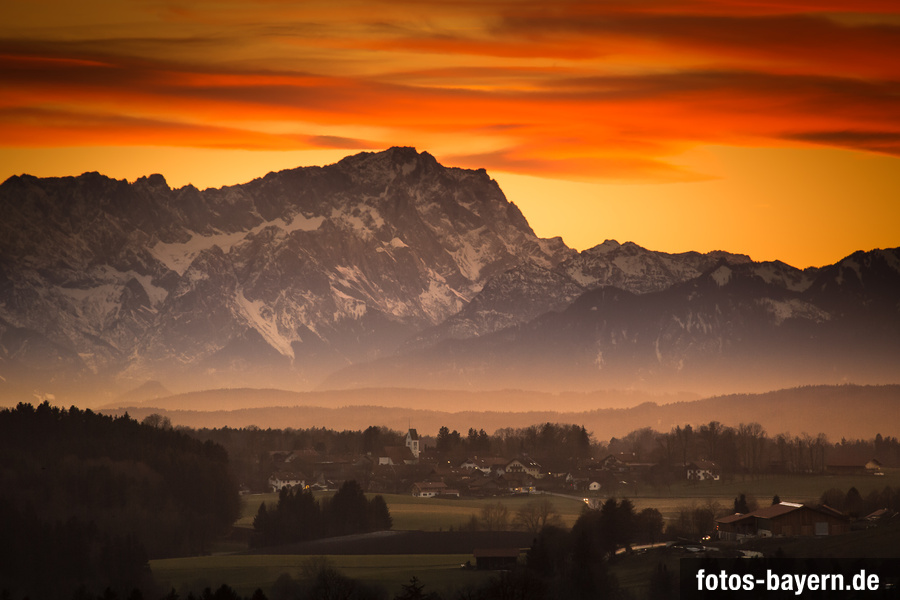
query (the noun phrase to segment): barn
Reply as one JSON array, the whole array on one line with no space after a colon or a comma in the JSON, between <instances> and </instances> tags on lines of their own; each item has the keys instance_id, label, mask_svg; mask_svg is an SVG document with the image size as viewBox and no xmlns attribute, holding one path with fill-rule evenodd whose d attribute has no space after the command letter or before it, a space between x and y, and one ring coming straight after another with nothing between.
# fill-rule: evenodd
<instances>
[{"instance_id":1,"label":"barn","mask_svg":"<svg viewBox=\"0 0 900 600\"><path fill-rule=\"evenodd\" d=\"M783 502L745 514L734 514L716 520L719 539L736 541L749 536L768 537L838 535L849 531L849 518L826 506L812 507L794 503Z\"/></svg>"},{"instance_id":2,"label":"barn","mask_svg":"<svg viewBox=\"0 0 900 600\"><path fill-rule=\"evenodd\" d=\"M476 549L472 552L476 560L476 568L480 570L510 570L514 569L517 563L520 552L519 548L492 548L490 549Z\"/></svg>"}]
</instances>

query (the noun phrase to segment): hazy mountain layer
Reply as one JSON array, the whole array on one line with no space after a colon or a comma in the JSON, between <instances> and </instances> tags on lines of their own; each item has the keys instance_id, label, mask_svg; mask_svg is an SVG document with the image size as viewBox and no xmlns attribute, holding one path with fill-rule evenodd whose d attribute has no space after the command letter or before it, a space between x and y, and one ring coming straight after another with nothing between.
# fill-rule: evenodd
<instances>
[{"instance_id":1,"label":"hazy mountain layer","mask_svg":"<svg viewBox=\"0 0 900 600\"><path fill-rule=\"evenodd\" d=\"M704 394L741 390L762 391L786 386L849 382L891 383L897 380L900 361L900 249L856 253L833 266L802 272L783 264L720 260L719 264L697 277L657 291L640 294L609 286L588 290L559 312L548 312L530 321L476 338L445 341L428 349L347 368L328 379L326 386L374 386L401 379L406 385L478 389L486 386L554 390L564 381L567 389L627 389L690 390Z\"/></svg>"},{"instance_id":2,"label":"hazy mountain layer","mask_svg":"<svg viewBox=\"0 0 900 600\"><path fill-rule=\"evenodd\" d=\"M688 424L696 427L714 420L732 428L744 423L760 423L771 437L781 433L802 436L824 433L832 440L872 439L878 432L888 437L900 429L900 386L842 386L813 386L756 394L729 395L690 401L675 401L671 396L618 409L634 398L625 393L610 393L598 398L595 410L580 404L568 405L569 397L546 394L540 407L532 403L541 396L531 393L504 392L505 402L497 402L496 393L456 393L458 401L453 400L453 393L424 390L404 390L404 399L418 396L417 407L358 405L359 392L336 392L328 406L291 406L283 392L257 390L252 394L261 407L266 395L279 406L246 408L239 410L212 410L216 394L223 395L222 405L228 407L233 391L210 391L195 395L179 396L146 405L105 410L113 414L128 413L139 420L155 412L168 416L173 424L194 427L237 427L286 428L321 427L362 430L375 424L403 432L410 424L422 434L434 436L442 425L464 432L471 427L482 428L489 432L508 427L523 427L550 422L582 425L600 441L646 427L663 432ZM482 409L472 409L471 401L482 399ZM527 412L518 406L529 406Z\"/></svg>"}]
</instances>

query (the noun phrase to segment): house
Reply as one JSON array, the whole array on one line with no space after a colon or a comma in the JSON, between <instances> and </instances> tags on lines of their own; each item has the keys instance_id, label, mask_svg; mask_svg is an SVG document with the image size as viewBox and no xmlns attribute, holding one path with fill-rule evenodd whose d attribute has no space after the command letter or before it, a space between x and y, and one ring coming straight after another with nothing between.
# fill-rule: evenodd
<instances>
[{"instance_id":1,"label":"house","mask_svg":"<svg viewBox=\"0 0 900 600\"><path fill-rule=\"evenodd\" d=\"M378 458L378 465L383 466L391 466L409 464L416 464L416 458L408 445L406 446L385 446L383 451Z\"/></svg>"},{"instance_id":2,"label":"house","mask_svg":"<svg viewBox=\"0 0 900 600\"><path fill-rule=\"evenodd\" d=\"M882 471L883 466L881 462L874 458L866 462L865 466L867 473L878 473Z\"/></svg>"},{"instance_id":3,"label":"house","mask_svg":"<svg viewBox=\"0 0 900 600\"><path fill-rule=\"evenodd\" d=\"M536 487L535 478L523 473L523 474L510 473L500 477L496 480L499 487L500 491L506 491L512 494L530 494L536 492Z\"/></svg>"},{"instance_id":4,"label":"house","mask_svg":"<svg viewBox=\"0 0 900 600\"><path fill-rule=\"evenodd\" d=\"M466 458L459 466L460 469L472 470L479 469L479 464L476 457L475 459L470 458Z\"/></svg>"},{"instance_id":5,"label":"house","mask_svg":"<svg viewBox=\"0 0 900 600\"><path fill-rule=\"evenodd\" d=\"M714 462L705 460L699 460L688 463L686 467L686 479L693 481L702 481L713 480L718 481L721 475L719 467Z\"/></svg>"},{"instance_id":6,"label":"house","mask_svg":"<svg viewBox=\"0 0 900 600\"><path fill-rule=\"evenodd\" d=\"M526 474L532 477L539 478L543 475L541 465L527 457L521 457L508 462L504 468L504 469L507 474Z\"/></svg>"},{"instance_id":7,"label":"house","mask_svg":"<svg viewBox=\"0 0 900 600\"><path fill-rule=\"evenodd\" d=\"M495 549L476 549L472 552L476 560L476 568L479 570L511 570L515 568L517 564L520 552L519 548Z\"/></svg>"},{"instance_id":8,"label":"house","mask_svg":"<svg viewBox=\"0 0 900 600\"><path fill-rule=\"evenodd\" d=\"M783 502L745 514L730 515L716 520L719 539L734 541L749 537L821 536L842 534L849 531L849 519L828 506L812 507L794 503Z\"/></svg>"},{"instance_id":9,"label":"house","mask_svg":"<svg viewBox=\"0 0 900 600\"><path fill-rule=\"evenodd\" d=\"M413 484L412 489L412 496L422 498L432 498L436 496L445 494L445 493L448 488L443 482L418 482ZM458 496L458 491L456 491L456 495Z\"/></svg>"},{"instance_id":10,"label":"house","mask_svg":"<svg viewBox=\"0 0 900 600\"><path fill-rule=\"evenodd\" d=\"M597 464L596 469L598 470L619 473L623 473L627 471L626 464L620 455L616 455L610 454L603 459Z\"/></svg>"},{"instance_id":11,"label":"house","mask_svg":"<svg viewBox=\"0 0 900 600\"><path fill-rule=\"evenodd\" d=\"M599 491L602 486L600 479L592 471L581 471L577 472L571 472L567 474L565 480L571 489L582 491Z\"/></svg>"},{"instance_id":12,"label":"house","mask_svg":"<svg viewBox=\"0 0 900 600\"><path fill-rule=\"evenodd\" d=\"M275 492L279 492L285 488L291 489L294 488L303 489L306 485L306 478L303 474L283 471L272 473L268 480L268 486Z\"/></svg>"},{"instance_id":13,"label":"house","mask_svg":"<svg viewBox=\"0 0 900 600\"><path fill-rule=\"evenodd\" d=\"M460 468L472 470L479 470L486 475L496 474L501 476L505 471L505 467L510 462L508 459L500 457L476 457L472 458L467 458L464 462L460 464Z\"/></svg>"},{"instance_id":14,"label":"house","mask_svg":"<svg viewBox=\"0 0 900 600\"><path fill-rule=\"evenodd\" d=\"M406 445L410 450L415 459L419 458L421 449L420 448L420 441L419 436L416 429L409 428L406 438Z\"/></svg>"},{"instance_id":15,"label":"house","mask_svg":"<svg viewBox=\"0 0 900 600\"><path fill-rule=\"evenodd\" d=\"M489 496L496 496L502 491L499 483L497 479L484 478L484 479L472 481L469 485L469 493L473 495L482 497Z\"/></svg>"}]
</instances>

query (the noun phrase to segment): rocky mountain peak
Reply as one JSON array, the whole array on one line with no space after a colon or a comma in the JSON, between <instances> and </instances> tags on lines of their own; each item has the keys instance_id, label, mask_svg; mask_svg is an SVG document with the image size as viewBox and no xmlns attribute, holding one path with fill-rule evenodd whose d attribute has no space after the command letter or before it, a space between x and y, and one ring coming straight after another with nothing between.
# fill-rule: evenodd
<instances>
[{"instance_id":1,"label":"rocky mountain peak","mask_svg":"<svg viewBox=\"0 0 900 600\"><path fill-rule=\"evenodd\" d=\"M530 261L548 270L573 254L559 239L538 239L520 212L485 172L443 167L428 153L398 146L382 152L356 154L329 166L283 170L242 185L202 190L189 186L173 190L159 173L143 177L131 184L92 173L61 179L15 178L0 186L0 205L8 217L0 227L7 284L0 302L0 326L27 330L29 336L68 351L85 374L113 373L133 380L195 377L199 367L214 380L224 366L258 365L261 357L281 356L288 364L281 376L301 381L312 374L389 352L413 333L441 322L463 308L493 276Z\"/></svg>"}]
</instances>

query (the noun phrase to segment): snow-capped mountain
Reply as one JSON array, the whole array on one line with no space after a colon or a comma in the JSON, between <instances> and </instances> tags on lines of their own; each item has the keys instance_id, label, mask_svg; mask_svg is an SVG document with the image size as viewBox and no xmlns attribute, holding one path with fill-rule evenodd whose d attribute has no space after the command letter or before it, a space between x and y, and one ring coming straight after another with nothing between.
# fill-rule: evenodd
<instances>
[{"instance_id":1,"label":"snow-capped mountain","mask_svg":"<svg viewBox=\"0 0 900 600\"><path fill-rule=\"evenodd\" d=\"M585 291L604 286L612 286L637 294L663 290L698 276L721 261L736 265L753 264L749 256L717 251L703 254L696 252L673 254L648 250L630 242L620 244L614 240L607 241L573 256L551 269L531 264L526 264L496 276L487 282L482 290L458 314L416 336L406 348L425 347L446 339L464 339L477 337L529 321L546 312L563 310Z\"/></svg>"},{"instance_id":2,"label":"snow-capped mountain","mask_svg":"<svg viewBox=\"0 0 900 600\"><path fill-rule=\"evenodd\" d=\"M752 262L749 256L718 251L703 254L696 252L673 254L648 250L630 242L619 244L616 240L608 240L603 243L580 253L558 266L556 270L566 274L588 290L603 286L611 286L637 294L664 290L675 284L695 278L722 260L730 264L746 264Z\"/></svg>"},{"instance_id":3,"label":"snow-capped mountain","mask_svg":"<svg viewBox=\"0 0 900 600\"><path fill-rule=\"evenodd\" d=\"M572 389L655 387L717 392L803 383L895 381L900 355L900 260L897 249L856 253L835 265L801 271L781 262L757 263L744 255L721 252L668 254L610 240L578 254L558 238L540 239L485 171L447 168L409 147L351 156L333 165L281 171L241 185L218 189L172 188L157 174L129 183L92 173L66 178L13 177L0 186L0 399L17 401L37 393L71 392L80 385L92 395L107 386L107 399L151 379L173 390L247 386L288 388L386 386Z\"/></svg>"},{"instance_id":4,"label":"snow-capped mountain","mask_svg":"<svg viewBox=\"0 0 900 600\"><path fill-rule=\"evenodd\" d=\"M74 178L48 179L15 176L0 186L0 321L0 367L9 381L22 371L41 376L99 375L163 380L205 378L211 383L234 384L261 372L285 385L317 379L323 371L388 352L409 335L441 322L465 307L491 277L525 263L551 268L574 253L559 240L536 238L523 216L485 172L442 167L432 156L405 147L351 156L334 165L273 173L244 185L200 191L190 186L171 190L161 175L153 175L130 184L90 173Z\"/></svg>"},{"instance_id":5,"label":"snow-capped mountain","mask_svg":"<svg viewBox=\"0 0 900 600\"><path fill-rule=\"evenodd\" d=\"M900 356L900 248L856 253L834 266L801 271L779 262L757 263L725 256L700 275L657 291L638 293L606 285L586 291L565 308L479 338L447 340L427 350L350 367L331 377L326 385L371 386L402 376L410 387L428 383L436 387L559 389L558 381L565 381L568 389L612 389L616 388L689 389L705 394L740 389L762 390L820 382L835 383L858 381L885 383L896 380ZM572 260L562 263L557 270L570 266Z\"/></svg>"}]
</instances>

